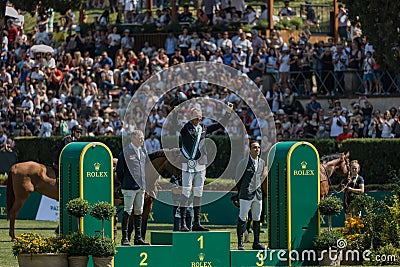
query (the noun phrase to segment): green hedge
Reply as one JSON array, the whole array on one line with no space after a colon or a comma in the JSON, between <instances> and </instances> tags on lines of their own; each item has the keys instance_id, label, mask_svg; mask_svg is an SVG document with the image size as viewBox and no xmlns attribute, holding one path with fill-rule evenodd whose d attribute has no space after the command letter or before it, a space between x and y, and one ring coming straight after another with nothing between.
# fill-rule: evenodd
<instances>
[{"instance_id":1,"label":"green hedge","mask_svg":"<svg viewBox=\"0 0 400 267\"><path fill-rule=\"evenodd\" d=\"M302 141L306 141L311 143L316 147L319 152L320 156L340 152L345 152L349 151L351 160L357 159L361 166L361 170L360 174L365 178L367 184L382 184L395 183L400 175L400 139L349 139L343 142L338 145L334 140L328 139L307 139ZM16 138L16 146L19 156L20 161L24 161L33 160L47 165L51 165L55 158L60 141L60 137L42 138L31 138ZM218 153L214 161L207 170L207 177L220 177L229 160L230 146L229 138L225 136L209 136L216 144ZM101 136L99 137L82 137L80 141L95 141L102 142L108 146L116 158L121 148L121 137L115 137ZM332 183L339 183L338 178L333 178ZM236 140L232 140L232 146L235 146Z\"/></svg>"}]
</instances>

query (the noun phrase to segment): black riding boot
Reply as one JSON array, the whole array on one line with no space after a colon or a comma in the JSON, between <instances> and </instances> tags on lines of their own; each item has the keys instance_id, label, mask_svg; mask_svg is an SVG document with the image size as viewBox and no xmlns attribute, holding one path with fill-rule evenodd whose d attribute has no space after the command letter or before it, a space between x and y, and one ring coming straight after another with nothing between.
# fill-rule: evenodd
<instances>
[{"instance_id":1,"label":"black riding boot","mask_svg":"<svg viewBox=\"0 0 400 267\"><path fill-rule=\"evenodd\" d=\"M192 222L193 220L192 211L189 209L188 208L185 216L185 222L188 229L191 230L192 228Z\"/></svg>"},{"instance_id":2,"label":"black riding boot","mask_svg":"<svg viewBox=\"0 0 400 267\"><path fill-rule=\"evenodd\" d=\"M150 245L150 244L144 241L141 236L141 229L142 219L142 215L134 215L135 233L134 241L134 245Z\"/></svg>"},{"instance_id":3,"label":"black riding boot","mask_svg":"<svg viewBox=\"0 0 400 267\"><path fill-rule=\"evenodd\" d=\"M237 226L237 232L238 246L238 250L245 250L244 247L243 240L243 236L245 221L243 221L239 218L238 217Z\"/></svg>"},{"instance_id":4,"label":"black riding boot","mask_svg":"<svg viewBox=\"0 0 400 267\"><path fill-rule=\"evenodd\" d=\"M204 227L200 224L201 206L201 197L194 197L194 203L193 201L194 207L194 220L192 228L192 231L209 231L210 229Z\"/></svg>"},{"instance_id":5,"label":"black riding boot","mask_svg":"<svg viewBox=\"0 0 400 267\"><path fill-rule=\"evenodd\" d=\"M122 230L122 234L121 245L124 246L131 246L131 245L128 239L128 228L129 218L130 216L126 211L123 213L121 225Z\"/></svg>"},{"instance_id":6,"label":"black riding boot","mask_svg":"<svg viewBox=\"0 0 400 267\"><path fill-rule=\"evenodd\" d=\"M189 199L183 195L181 195L180 208L180 231L185 232L186 232L190 231L188 227L186 225L185 219L185 215L187 211L187 207L188 205Z\"/></svg>"},{"instance_id":7,"label":"black riding boot","mask_svg":"<svg viewBox=\"0 0 400 267\"><path fill-rule=\"evenodd\" d=\"M184 217L187 211L187 207L180 207L180 231L183 232L189 232L190 230L186 225L185 217Z\"/></svg>"},{"instance_id":8,"label":"black riding boot","mask_svg":"<svg viewBox=\"0 0 400 267\"><path fill-rule=\"evenodd\" d=\"M131 237L134 230L134 217L132 213L129 217L128 222L128 226L127 230L128 236L128 240L131 241Z\"/></svg>"},{"instance_id":9,"label":"black riding boot","mask_svg":"<svg viewBox=\"0 0 400 267\"><path fill-rule=\"evenodd\" d=\"M181 219L180 214L178 214L178 210L179 208L178 206L174 206L173 209L173 220L174 218L173 223L174 223L173 226L173 231L180 231Z\"/></svg>"},{"instance_id":10,"label":"black riding boot","mask_svg":"<svg viewBox=\"0 0 400 267\"><path fill-rule=\"evenodd\" d=\"M253 250L264 250L265 248L266 247L259 242L260 234L260 221L253 221L253 225L254 241L252 246Z\"/></svg>"}]
</instances>

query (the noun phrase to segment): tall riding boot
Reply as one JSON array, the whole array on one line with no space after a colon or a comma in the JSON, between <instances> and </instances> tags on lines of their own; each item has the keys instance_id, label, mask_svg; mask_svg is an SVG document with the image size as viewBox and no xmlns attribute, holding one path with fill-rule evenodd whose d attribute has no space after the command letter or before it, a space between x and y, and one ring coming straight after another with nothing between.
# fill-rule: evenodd
<instances>
[{"instance_id":1,"label":"tall riding boot","mask_svg":"<svg viewBox=\"0 0 400 267\"><path fill-rule=\"evenodd\" d=\"M237 226L237 232L238 246L238 250L245 250L244 247L243 241L243 237L244 227L245 221L243 221L239 218L238 217Z\"/></svg>"},{"instance_id":2,"label":"tall riding boot","mask_svg":"<svg viewBox=\"0 0 400 267\"><path fill-rule=\"evenodd\" d=\"M194 208L194 223L193 221L192 231L209 231L210 229L204 227L200 224L201 206L201 197L194 197L194 202L193 200Z\"/></svg>"},{"instance_id":3,"label":"tall riding boot","mask_svg":"<svg viewBox=\"0 0 400 267\"><path fill-rule=\"evenodd\" d=\"M188 227L186 225L185 219L185 215L187 211L187 207L188 205L189 199L183 195L181 195L180 208L180 231L185 232L186 232L190 231Z\"/></svg>"},{"instance_id":4,"label":"tall riding boot","mask_svg":"<svg viewBox=\"0 0 400 267\"><path fill-rule=\"evenodd\" d=\"M142 215L134 215L135 233L134 241L134 245L150 245L149 243L145 242L141 236L141 229L142 219Z\"/></svg>"},{"instance_id":5,"label":"tall riding boot","mask_svg":"<svg viewBox=\"0 0 400 267\"><path fill-rule=\"evenodd\" d=\"M123 213L121 225L122 230L122 234L121 245L124 246L131 246L131 245L128 239L128 228L129 218L130 216L126 211Z\"/></svg>"},{"instance_id":6,"label":"tall riding boot","mask_svg":"<svg viewBox=\"0 0 400 267\"><path fill-rule=\"evenodd\" d=\"M182 216L178 219L180 219L180 231L183 232L188 232L191 230L187 227L185 219L184 214L186 214L187 210L187 207L180 207L180 216Z\"/></svg>"},{"instance_id":7,"label":"tall riding boot","mask_svg":"<svg viewBox=\"0 0 400 267\"><path fill-rule=\"evenodd\" d=\"M260 234L260 221L253 221L253 227L254 237L254 241L252 246L253 250L264 250L265 248L266 247L259 242Z\"/></svg>"},{"instance_id":8,"label":"tall riding boot","mask_svg":"<svg viewBox=\"0 0 400 267\"><path fill-rule=\"evenodd\" d=\"M178 206L174 206L173 209L173 231L179 231L180 229L181 221L181 217L179 212L178 211L179 207Z\"/></svg>"},{"instance_id":9,"label":"tall riding boot","mask_svg":"<svg viewBox=\"0 0 400 267\"><path fill-rule=\"evenodd\" d=\"M185 222L188 229L191 230L192 228L193 214L193 210L192 208L188 208L185 216Z\"/></svg>"},{"instance_id":10,"label":"tall riding boot","mask_svg":"<svg viewBox=\"0 0 400 267\"><path fill-rule=\"evenodd\" d=\"M131 241L131 237L134 230L134 218L133 214L131 214L128 219L128 225L127 230L129 243Z\"/></svg>"}]
</instances>

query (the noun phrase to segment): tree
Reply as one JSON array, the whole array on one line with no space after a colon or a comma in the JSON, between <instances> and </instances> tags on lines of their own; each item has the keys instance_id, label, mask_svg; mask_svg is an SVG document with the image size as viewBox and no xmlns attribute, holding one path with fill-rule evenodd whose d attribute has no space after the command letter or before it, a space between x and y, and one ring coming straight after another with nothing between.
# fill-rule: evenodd
<instances>
[{"instance_id":1,"label":"tree","mask_svg":"<svg viewBox=\"0 0 400 267\"><path fill-rule=\"evenodd\" d=\"M368 42L373 45L375 52L375 57L383 60L377 60L382 67L396 72L400 71L400 31L398 27L400 19L400 1L374 0L364 0L360 1L350 0L341 0L345 4L349 11L350 19L353 21L357 21L357 19L361 22L363 34L367 37Z\"/></svg>"}]
</instances>

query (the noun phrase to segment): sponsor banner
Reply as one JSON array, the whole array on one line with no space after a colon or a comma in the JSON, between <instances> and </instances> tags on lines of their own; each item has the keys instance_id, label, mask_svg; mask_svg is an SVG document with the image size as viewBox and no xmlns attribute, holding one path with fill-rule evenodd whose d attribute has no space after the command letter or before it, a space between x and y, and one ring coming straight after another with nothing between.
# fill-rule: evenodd
<instances>
[{"instance_id":1,"label":"sponsor banner","mask_svg":"<svg viewBox=\"0 0 400 267\"><path fill-rule=\"evenodd\" d=\"M44 221L58 221L59 215L59 208L58 203L56 200L49 198L45 196L42 196L38 210L36 215L35 220Z\"/></svg>"}]
</instances>

